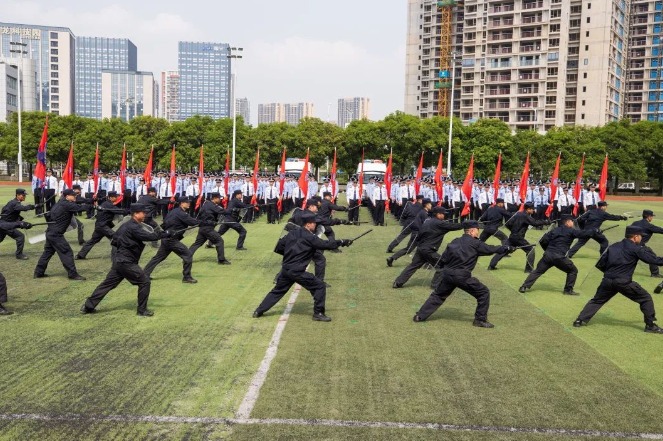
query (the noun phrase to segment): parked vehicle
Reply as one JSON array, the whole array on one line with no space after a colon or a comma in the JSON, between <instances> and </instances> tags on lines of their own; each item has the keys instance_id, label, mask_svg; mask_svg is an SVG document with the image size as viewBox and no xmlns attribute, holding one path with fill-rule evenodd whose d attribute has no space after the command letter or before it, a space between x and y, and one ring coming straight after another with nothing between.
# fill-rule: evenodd
<instances>
[{"instance_id":1,"label":"parked vehicle","mask_svg":"<svg viewBox=\"0 0 663 441\"><path fill-rule=\"evenodd\" d=\"M386 164L382 160L372 159L365 159L363 163L363 167L364 181L365 182L372 178L383 179L386 173ZM357 167L357 176L362 172L362 163L359 163Z\"/></svg>"},{"instance_id":2,"label":"parked vehicle","mask_svg":"<svg viewBox=\"0 0 663 441\"><path fill-rule=\"evenodd\" d=\"M292 175L299 178L304 168L305 163L305 159L299 158L286 158L285 165L285 174ZM313 172L313 168L311 163L309 161L308 166L308 172L311 173ZM277 169L278 173L281 174L281 170L280 164Z\"/></svg>"}]
</instances>

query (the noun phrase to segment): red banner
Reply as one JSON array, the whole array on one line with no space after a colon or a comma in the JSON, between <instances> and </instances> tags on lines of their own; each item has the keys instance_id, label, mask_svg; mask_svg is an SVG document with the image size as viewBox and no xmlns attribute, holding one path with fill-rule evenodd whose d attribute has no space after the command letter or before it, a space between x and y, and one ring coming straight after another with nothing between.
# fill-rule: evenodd
<instances>
[{"instance_id":1,"label":"red banner","mask_svg":"<svg viewBox=\"0 0 663 441\"><path fill-rule=\"evenodd\" d=\"M152 177L153 161L153 152L154 150L152 146L149 157L143 176L145 183L146 187L149 188L151 184Z\"/></svg>"},{"instance_id":2,"label":"red banner","mask_svg":"<svg viewBox=\"0 0 663 441\"><path fill-rule=\"evenodd\" d=\"M557 195L558 188L559 184L559 173L561 158L561 152L558 156L551 180L551 188L550 199L548 207L545 213L546 217L550 217L553 211L554 207L554 200Z\"/></svg>"},{"instance_id":3,"label":"red banner","mask_svg":"<svg viewBox=\"0 0 663 441\"><path fill-rule=\"evenodd\" d=\"M574 191L573 196L576 201L573 210L573 215L576 216L578 215L578 206L582 188L582 181L584 170L585 154L583 154L581 165L576 179Z\"/></svg>"},{"instance_id":4,"label":"red banner","mask_svg":"<svg viewBox=\"0 0 663 441\"><path fill-rule=\"evenodd\" d=\"M228 203L229 198L233 195L228 195L229 191L229 183L230 175L229 171L230 157L229 150L227 150L227 151L224 176L223 183L226 196L223 200L222 203L224 208L226 208Z\"/></svg>"},{"instance_id":5,"label":"red banner","mask_svg":"<svg viewBox=\"0 0 663 441\"><path fill-rule=\"evenodd\" d=\"M521 205L519 211L524 211L524 201L526 200L529 180L530 168L530 152L528 152L526 161L521 177L520 183L519 194Z\"/></svg>"},{"instance_id":6,"label":"red banner","mask_svg":"<svg viewBox=\"0 0 663 441\"><path fill-rule=\"evenodd\" d=\"M606 154L604 162L602 171L599 182L599 196L602 201L606 200L607 191L608 171L608 155Z\"/></svg>"},{"instance_id":7,"label":"red banner","mask_svg":"<svg viewBox=\"0 0 663 441\"><path fill-rule=\"evenodd\" d=\"M420 159L420 161L416 172L415 179L414 188L415 192L415 196L420 194L420 188L423 172L423 170L424 152L422 152Z\"/></svg>"},{"instance_id":8,"label":"red banner","mask_svg":"<svg viewBox=\"0 0 663 441\"><path fill-rule=\"evenodd\" d=\"M387 193L387 198L385 201L385 211L390 213L390 199L392 186L393 172L393 147L390 151L390 155L389 157L385 175L385 182Z\"/></svg>"},{"instance_id":9,"label":"red banner","mask_svg":"<svg viewBox=\"0 0 663 441\"><path fill-rule=\"evenodd\" d=\"M285 175L286 151L286 147L283 148L281 165L279 171L279 198L277 202L277 208L278 212L282 212L283 206L283 196L285 180L286 173Z\"/></svg>"},{"instance_id":10,"label":"red banner","mask_svg":"<svg viewBox=\"0 0 663 441\"><path fill-rule=\"evenodd\" d=\"M330 178L330 184L331 188L332 198L335 204L338 192L338 184L336 179L337 169L337 152L335 147L334 152L334 156L333 160L331 173Z\"/></svg>"},{"instance_id":11,"label":"red banner","mask_svg":"<svg viewBox=\"0 0 663 441\"><path fill-rule=\"evenodd\" d=\"M259 162L260 152L258 147L254 166L252 179L253 193L251 200L251 204L256 204L257 200L258 178L259 166ZM256 207L254 208L257 210L260 208Z\"/></svg>"},{"instance_id":12,"label":"red banner","mask_svg":"<svg viewBox=\"0 0 663 441\"><path fill-rule=\"evenodd\" d=\"M198 180L199 194L195 206L195 210L198 210L202 203L203 197L203 188L205 184L204 175L204 152L203 154L204 147L201 145L198 174Z\"/></svg>"},{"instance_id":13,"label":"red banner","mask_svg":"<svg viewBox=\"0 0 663 441\"><path fill-rule=\"evenodd\" d=\"M171 196L170 200L169 209L172 209L175 201L175 196L177 184L176 163L176 152L175 147L173 144L171 155L171 163L170 168L169 183L171 190Z\"/></svg>"},{"instance_id":14,"label":"red banner","mask_svg":"<svg viewBox=\"0 0 663 441\"><path fill-rule=\"evenodd\" d=\"M500 151L495 171L493 182L493 192L494 192L491 203L495 204L498 197L500 187L501 171L502 159L501 155L501 151Z\"/></svg>"},{"instance_id":15,"label":"red banner","mask_svg":"<svg viewBox=\"0 0 663 441\"><path fill-rule=\"evenodd\" d=\"M66 189L72 189L73 184L74 172L74 156L73 152L74 146L72 141L70 146L70 150L68 155L68 159L65 168L63 172L62 178L66 185Z\"/></svg>"},{"instance_id":16,"label":"red banner","mask_svg":"<svg viewBox=\"0 0 663 441\"><path fill-rule=\"evenodd\" d=\"M98 143L97 143L93 168L94 193L94 197L96 198L99 187L99 148Z\"/></svg>"},{"instance_id":17,"label":"red banner","mask_svg":"<svg viewBox=\"0 0 663 441\"><path fill-rule=\"evenodd\" d=\"M302 209L306 208L306 202L308 191L308 177L309 151L307 148L307 152L303 169L299 178L298 183L299 188L303 194L303 198Z\"/></svg>"},{"instance_id":18,"label":"red banner","mask_svg":"<svg viewBox=\"0 0 663 441\"><path fill-rule=\"evenodd\" d=\"M472 187L473 183L474 169L474 156L472 155L470 164L467 172L466 177L461 190L466 197L466 201L464 207L462 211L461 216L465 216L469 215L471 206Z\"/></svg>"},{"instance_id":19,"label":"red banner","mask_svg":"<svg viewBox=\"0 0 663 441\"><path fill-rule=\"evenodd\" d=\"M358 205L362 205L363 195L363 191L364 169L364 151L362 148L362 154L360 172L358 186L359 192L358 196L359 200L358 201Z\"/></svg>"},{"instance_id":20,"label":"red banner","mask_svg":"<svg viewBox=\"0 0 663 441\"><path fill-rule=\"evenodd\" d=\"M38 149L37 157L37 161L34 174L37 178L39 187L43 187L46 175L46 158L48 135L48 117L47 115L42 135Z\"/></svg>"},{"instance_id":21,"label":"red banner","mask_svg":"<svg viewBox=\"0 0 663 441\"><path fill-rule=\"evenodd\" d=\"M437 195L438 199L437 206L441 206L443 202L444 196L444 189L442 180L443 158L443 151L441 148L439 157L434 180L435 184L435 188Z\"/></svg>"},{"instance_id":22,"label":"red banner","mask_svg":"<svg viewBox=\"0 0 663 441\"><path fill-rule=\"evenodd\" d=\"M122 201L124 197L124 191L126 187L126 172L127 168L126 151L126 145L124 145L123 148L121 164L120 173L119 172L120 191L118 197L114 205L119 205Z\"/></svg>"}]
</instances>

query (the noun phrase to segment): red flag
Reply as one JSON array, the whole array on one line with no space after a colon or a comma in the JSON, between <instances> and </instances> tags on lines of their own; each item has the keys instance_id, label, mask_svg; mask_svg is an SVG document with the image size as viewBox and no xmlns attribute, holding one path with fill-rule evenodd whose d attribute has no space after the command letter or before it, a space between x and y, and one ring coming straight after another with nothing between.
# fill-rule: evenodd
<instances>
[{"instance_id":1,"label":"red flag","mask_svg":"<svg viewBox=\"0 0 663 441\"><path fill-rule=\"evenodd\" d=\"M37 161L35 169L35 175L38 181L38 186L43 187L46 175L46 158L48 135L48 116L47 116L41 139L38 150L37 157Z\"/></svg>"},{"instance_id":2,"label":"red flag","mask_svg":"<svg viewBox=\"0 0 663 441\"><path fill-rule=\"evenodd\" d=\"M71 144L67 162L65 168L63 172L62 178L66 185L66 189L71 189L73 184L74 171L74 167L73 142Z\"/></svg>"},{"instance_id":3,"label":"red flag","mask_svg":"<svg viewBox=\"0 0 663 441\"><path fill-rule=\"evenodd\" d=\"M546 217L550 217L554 208L554 200L557 194L559 181L559 173L561 158L561 152L558 156L556 163L551 180L551 189L549 205L545 213Z\"/></svg>"},{"instance_id":4,"label":"red flag","mask_svg":"<svg viewBox=\"0 0 663 441\"><path fill-rule=\"evenodd\" d=\"M524 202L526 199L528 187L529 180L530 166L530 152L528 151L526 162L522 173L520 183L519 194L521 205L519 211L524 211Z\"/></svg>"},{"instance_id":5,"label":"red flag","mask_svg":"<svg viewBox=\"0 0 663 441\"><path fill-rule=\"evenodd\" d=\"M309 155L309 151L307 148L307 152L303 169L299 178L298 182L299 188L304 196L304 200L301 208L304 209L306 205L306 200L308 192L308 173Z\"/></svg>"},{"instance_id":6,"label":"red flag","mask_svg":"<svg viewBox=\"0 0 663 441\"><path fill-rule=\"evenodd\" d=\"M392 167L393 169L393 147L391 148L385 175L385 181L387 193L387 198L385 201L385 211L390 212L390 200L392 184L393 174Z\"/></svg>"},{"instance_id":7,"label":"red flag","mask_svg":"<svg viewBox=\"0 0 663 441\"><path fill-rule=\"evenodd\" d=\"M169 210L174 206L176 189L177 185L176 162L176 152L175 147L173 144L171 156L170 177L170 186L172 195L170 199Z\"/></svg>"},{"instance_id":8,"label":"red flag","mask_svg":"<svg viewBox=\"0 0 663 441\"><path fill-rule=\"evenodd\" d=\"M152 146L149 157L143 176L145 183L146 187L149 188L151 184L152 175L153 163L153 148Z\"/></svg>"},{"instance_id":9,"label":"red flag","mask_svg":"<svg viewBox=\"0 0 663 441\"><path fill-rule=\"evenodd\" d=\"M359 193L358 197L359 197L358 205L362 205L363 195L363 191L364 169L364 151L362 148L362 156L360 170L359 180L358 185Z\"/></svg>"},{"instance_id":10,"label":"red flag","mask_svg":"<svg viewBox=\"0 0 663 441\"><path fill-rule=\"evenodd\" d=\"M282 154L282 159L280 168L279 173L279 198L277 202L277 208L278 212L282 212L283 204L283 194L284 190L285 178L286 174L285 173L286 153L286 149L284 146Z\"/></svg>"},{"instance_id":11,"label":"red flag","mask_svg":"<svg viewBox=\"0 0 663 441\"><path fill-rule=\"evenodd\" d=\"M124 192L126 185L126 171L127 167L126 158L126 145L124 145L122 155L121 166L119 176L120 188L120 192L116 201L114 205L119 205L122 201L124 197Z\"/></svg>"},{"instance_id":12,"label":"red flag","mask_svg":"<svg viewBox=\"0 0 663 441\"><path fill-rule=\"evenodd\" d=\"M435 183L436 191L438 197L438 201L437 206L441 206L443 202L444 192L442 180L443 158L443 151L441 148L434 180Z\"/></svg>"},{"instance_id":13,"label":"red flag","mask_svg":"<svg viewBox=\"0 0 663 441\"><path fill-rule=\"evenodd\" d=\"M333 160L331 173L330 178L330 182L332 197L334 202L336 201L338 190L338 184L336 179L337 169L337 153L336 148L335 146L334 152L334 156Z\"/></svg>"},{"instance_id":14,"label":"red flag","mask_svg":"<svg viewBox=\"0 0 663 441\"><path fill-rule=\"evenodd\" d=\"M501 151L500 150L494 176L493 185L494 192L493 197L492 204L495 204L497 199L500 186L501 171L502 159L501 155Z\"/></svg>"},{"instance_id":15,"label":"red flag","mask_svg":"<svg viewBox=\"0 0 663 441\"><path fill-rule=\"evenodd\" d=\"M465 216L469 215L471 206L471 201L473 180L474 170L473 172L474 164L474 158L472 154L471 160L465 180L461 189L461 192L466 196L466 201L464 207L462 211L461 216Z\"/></svg>"},{"instance_id":16,"label":"red flag","mask_svg":"<svg viewBox=\"0 0 663 441\"><path fill-rule=\"evenodd\" d=\"M227 150L225 169L224 176L224 183L223 181L226 198L223 199L223 207L226 208L228 203L228 201L231 195L227 194L229 193L229 181L230 175L229 171L230 157L229 150Z\"/></svg>"},{"instance_id":17,"label":"red flag","mask_svg":"<svg viewBox=\"0 0 663 441\"><path fill-rule=\"evenodd\" d=\"M99 147L97 142L94 162L93 169L93 178L95 191L94 192L94 197L96 198L99 186Z\"/></svg>"},{"instance_id":18,"label":"red flag","mask_svg":"<svg viewBox=\"0 0 663 441\"><path fill-rule=\"evenodd\" d=\"M259 163L259 159L260 153L258 148L256 155L255 163L254 165L252 181L253 190L253 194L251 200L251 204L256 204L257 198L258 181ZM258 210L258 207L255 207L256 210Z\"/></svg>"},{"instance_id":19,"label":"red flag","mask_svg":"<svg viewBox=\"0 0 663 441\"><path fill-rule=\"evenodd\" d=\"M415 177L415 185L414 183L415 196L419 194L421 181L422 179L423 172L423 168L424 152L422 151L418 168L417 169Z\"/></svg>"},{"instance_id":20,"label":"red flag","mask_svg":"<svg viewBox=\"0 0 663 441\"><path fill-rule=\"evenodd\" d=\"M573 196L576 202L573 209L573 216L577 216L578 212L578 208L579 200L582 188L582 181L584 169L585 155L583 153L580 169L577 176L574 191Z\"/></svg>"},{"instance_id":21,"label":"red flag","mask_svg":"<svg viewBox=\"0 0 663 441\"><path fill-rule=\"evenodd\" d=\"M194 210L198 210L202 202L203 197L204 175L204 159L203 146L201 145L199 164L198 175L198 179L199 195L196 202Z\"/></svg>"},{"instance_id":22,"label":"red flag","mask_svg":"<svg viewBox=\"0 0 663 441\"><path fill-rule=\"evenodd\" d=\"M606 201L605 200L607 193L608 170L608 155L606 154L604 162L602 171L599 182L599 196L602 201Z\"/></svg>"}]
</instances>

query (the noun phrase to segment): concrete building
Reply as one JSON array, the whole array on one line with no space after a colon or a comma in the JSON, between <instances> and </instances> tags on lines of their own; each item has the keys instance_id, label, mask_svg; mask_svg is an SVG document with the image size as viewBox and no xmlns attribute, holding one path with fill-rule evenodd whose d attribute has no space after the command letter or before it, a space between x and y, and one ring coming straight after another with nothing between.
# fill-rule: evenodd
<instances>
[{"instance_id":1,"label":"concrete building","mask_svg":"<svg viewBox=\"0 0 663 441\"><path fill-rule=\"evenodd\" d=\"M34 61L38 86L38 109L62 115L74 114L75 104L75 37L69 28L44 26L0 22L0 57L12 59L11 42L25 43L24 50L28 52L24 57Z\"/></svg>"},{"instance_id":2,"label":"concrete building","mask_svg":"<svg viewBox=\"0 0 663 441\"><path fill-rule=\"evenodd\" d=\"M161 74L161 91L160 95L161 99L161 117L170 122L177 121L179 120L179 104L180 82L179 72L171 70L172 71L163 71Z\"/></svg>"},{"instance_id":3,"label":"concrete building","mask_svg":"<svg viewBox=\"0 0 663 441\"><path fill-rule=\"evenodd\" d=\"M106 70L127 71L137 71L137 48L130 40L123 38L85 37L76 37L76 70L75 108L76 114L80 116L98 119L102 119L102 88L101 83L102 71Z\"/></svg>"},{"instance_id":4,"label":"concrete building","mask_svg":"<svg viewBox=\"0 0 663 441\"><path fill-rule=\"evenodd\" d=\"M258 104L258 124L266 124L285 121L283 114L283 105L279 103L270 103L266 104Z\"/></svg>"},{"instance_id":5,"label":"concrete building","mask_svg":"<svg viewBox=\"0 0 663 441\"><path fill-rule=\"evenodd\" d=\"M11 114L16 112L18 109L18 68L0 59L0 97L5 97L5 99L0 100L0 122L7 122L11 116Z\"/></svg>"},{"instance_id":6,"label":"concrete building","mask_svg":"<svg viewBox=\"0 0 663 441\"><path fill-rule=\"evenodd\" d=\"M245 124L248 125L250 124L250 103L248 98L238 98L235 100L236 110L236 115L242 117Z\"/></svg>"},{"instance_id":7,"label":"concrete building","mask_svg":"<svg viewBox=\"0 0 663 441\"><path fill-rule=\"evenodd\" d=\"M113 70L109 71L102 71L102 118L119 118L128 121L137 116L158 116L158 87L151 72L118 71Z\"/></svg>"},{"instance_id":8,"label":"concrete building","mask_svg":"<svg viewBox=\"0 0 663 441\"><path fill-rule=\"evenodd\" d=\"M20 95L21 104L20 109L24 112L37 111L39 105L37 71L35 60L24 58L13 58L5 59L0 57L0 96L5 98L0 100L0 122L6 122L14 112L19 111L18 100ZM21 80L19 83L19 72ZM21 90L19 95L19 85Z\"/></svg>"},{"instance_id":9,"label":"concrete building","mask_svg":"<svg viewBox=\"0 0 663 441\"><path fill-rule=\"evenodd\" d=\"M369 111L370 101L368 98L360 97L355 97L353 98L342 98L338 100L338 117L337 121L339 127L344 128L348 126L352 121L364 119L369 119Z\"/></svg>"},{"instance_id":10,"label":"concrete building","mask_svg":"<svg viewBox=\"0 0 663 441\"><path fill-rule=\"evenodd\" d=\"M231 82L231 62L229 58L229 45L225 43L197 42L179 42L178 51L179 91L179 119L184 120L195 115L206 115L216 119L231 117L231 94L230 90Z\"/></svg>"},{"instance_id":11,"label":"concrete building","mask_svg":"<svg viewBox=\"0 0 663 441\"><path fill-rule=\"evenodd\" d=\"M648 2L648 18L653 24L655 2L612 0L598 1L564 0L479 0L453 1L409 0L406 75L405 112L425 118L441 114L446 117L449 110L440 108L445 96L453 106L453 113L467 123L480 118L496 118L508 123L512 129L533 129L543 132L555 126L570 125L602 125L625 116L625 98L627 87L627 47L630 30L628 26L632 5ZM443 29L451 28L450 40L443 45L447 38ZM644 40L653 43L653 35Z\"/></svg>"},{"instance_id":12,"label":"concrete building","mask_svg":"<svg viewBox=\"0 0 663 441\"><path fill-rule=\"evenodd\" d=\"M283 105L283 113L285 122L291 125L298 125L301 119L309 117L314 117L314 107L313 103L300 102L302 103L286 104Z\"/></svg>"}]
</instances>

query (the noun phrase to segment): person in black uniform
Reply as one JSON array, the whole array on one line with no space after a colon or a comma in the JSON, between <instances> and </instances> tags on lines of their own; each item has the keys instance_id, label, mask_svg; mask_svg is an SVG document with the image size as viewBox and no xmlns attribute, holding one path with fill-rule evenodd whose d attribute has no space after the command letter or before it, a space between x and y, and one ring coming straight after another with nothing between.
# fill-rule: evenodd
<instances>
[{"instance_id":1,"label":"person in black uniform","mask_svg":"<svg viewBox=\"0 0 663 441\"><path fill-rule=\"evenodd\" d=\"M388 246L387 253L394 253L394 248L400 244L404 238L411 234L412 230L411 228L416 216L423 208L422 203L423 199L423 195L417 195L415 204L408 203L404 206L400 220L400 224L403 228L399 234Z\"/></svg>"},{"instance_id":2,"label":"person in black uniform","mask_svg":"<svg viewBox=\"0 0 663 441\"><path fill-rule=\"evenodd\" d=\"M644 332L663 334L663 329L656 325L655 308L651 295L632 279L637 263L641 260L646 263L663 267L663 257L658 257L647 247L640 246L644 232L640 227L630 226L626 228L625 239L608 247L595 266L604 273L603 279L597 290L595 295L585 306L573 324L574 327L585 326L600 309L606 303L618 293L639 304L644 317L645 325Z\"/></svg>"},{"instance_id":3,"label":"person in black uniform","mask_svg":"<svg viewBox=\"0 0 663 441\"><path fill-rule=\"evenodd\" d=\"M183 277L182 282L194 284L198 281L191 276L193 259L190 251L181 241L184 236L184 229L193 226L201 225L201 221L192 217L188 213L191 202L188 196L180 196L178 199L179 207L170 211L166 217L163 224L163 229L170 233L168 237L161 240L161 245L157 252L144 268L145 273L149 278L157 265L163 261L173 252L181 258L183 262Z\"/></svg>"},{"instance_id":4,"label":"person in black uniform","mask_svg":"<svg viewBox=\"0 0 663 441\"><path fill-rule=\"evenodd\" d=\"M9 315L13 314L13 312L5 308L6 307L2 304L7 302L8 300L6 279L2 273L0 273L0 315Z\"/></svg>"},{"instance_id":5,"label":"person in black uniform","mask_svg":"<svg viewBox=\"0 0 663 441\"><path fill-rule=\"evenodd\" d=\"M212 192L209 200L204 202L199 211L198 218L201 222L196 239L189 249L192 258L196 251L207 241L211 243L216 247L217 253L217 263L223 265L229 265L232 263L225 258L224 249L224 242L222 238L214 228L219 221L219 218L225 215L226 211L221 207L221 195L217 192Z\"/></svg>"},{"instance_id":6,"label":"person in black uniform","mask_svg":"<svg viewBox=\"0 0 663 441\"><path fill-rule=\"evenodd\" d=\"M149 187L147 190L147 194L140 197L137 202L138 203L144 206L145 214L143 223L151 227L158 232L161 228L154 219L162 209L171 203L169 199L167 198L160 199L156 197L157 191L155 187ZM153 241L151 245L155 248L159 247L157 241Z\"/></svg>"},{"instance_id":7,"label":"person in black uniform","mask_svg":"<svg viewBox=\"0 0 663 441\"><path fill-rule=\"evenodd\" d=\"M319 208L317 200L313 199L307 199L305 210L303 210L296 208L289 222L303 228L303 216L308 215L312 213L316 218L316 223L322 223L322 219L318 216ZM314 273L316 278L324 281L326 273L326 258L324 257L323 250L316 250L312 257L312 260L314 264ZM331 287L327 283L325 287Z\"/></svg>"},{"instance_id":8,"label":"person in black uniform","mask_svg":"<svg viewBox=\"0 0 663 441\"><path fill-rule=\"evenodd\" d=\"M647 244L654 234L663 234L663 228L657 226L651 223L655 215L652 210L644 209L642 215L642 219L633 223L632 226L640 227L643 231L641 246L647 246ZM651 264L649 266L651 277L658 278L663 277L661 274L658 266Z\"/></svg>"},{"instance_id":9,"label":"person in black uniform","mask_svg":"<svg viewBox=\"0 0 663 441\"><path fill-rule=\"evenodd\" d=\"M78 242L79 245L85 245L84 232L84 225L77 217L82 214L78 211L73 218L76 225ZM94 200L85 198L81 195L81 188L79 184L75 184L71 187L75 191L76 198L75 202L79 204L86 204L88 207L93 205Z\"/></svg>"},{"instance_id":10,"label":"person in black uniform","mask_svg":"<svg viewBox=\"0 0 663 441\"><path fill-rule=\"evenodd\" d=\"M149 229L142 226L148 207L141 204L130 205L131 219L120 226L114 235L111 243L114 249L111 269L105 279L86 300L81 309L81 313L86 314L95 313L97 306L110 291L115 288L125 279L133 285L138 286L138 294L137 315L147 318L155 314L147 307L151 284L149 276L141 269L138 263L145 246L144 241L155 241L161 238L166 237L167 233Z\"/></svg>"},{"instance_id":11,"label":"person in black uniform","mask_svg":"<svg viewBox=\"0 0 663 441\"><path fill-rule=\"evenodd\" d=\"M486 209L484 213L479 220L479 221L483 222L483 230L479 238L482 242L486 242L491 236L495 236L503 244L507 241L508 237L499 229L502 225L504 221L507 221L514 215L504 208L504 201L501 197L496 199L496 204Z\"/></svg>"},{"instance_id":12,"label":"person in black uniform","mask_svg":"<svg viewBox=\"0 0 663 441\"><path fill-rule=\"evenodd\" d=\"M352 244L351 240L324 241L315 235L316 223L316 214L305 212L301 214L302 228L296 228L291 231L279 241L276 252L283 255L282 268L277 278L274 288L269 292L253 314L254 319L260 317L269 310L289 291L293 284L297 283L311 292L314 300L314 309L313 320L318 321L328 322L332 319L325 315L326 286L323 281L305 270L317 250L331 250L343 246L348 246Z\"/></svg>"},{"instance_id":13,"label":"person in black uniform","mask_svg":"<svg viewBox=\"0 0 663 441\"><path fill-rule=\"evenodd\" d=\"M513 248L505 246L490 246L478 240L479 232L479 225L477 221L464 221L462 225L464 233L461 237L456 239L449 244L442 255L441 262L443 266L441 280L428 299L414 316L412 321L419 322L425 321L440 307L456 288L460 288L477 299L477 304L473 326L484 328L491 328L495 327L487 319L490 300L490 290L471 274L480 256L486 256L491 254L512 252Z\"/></svg>"},{"instance_id":14,"label":"person in black uniform","mask_svg":"<svg viewBox=\"0 0 663 441\"><path fill-rule=\"evenodd\" d=\"M580 295L574 291L574 286L577 278L578 270L570 258L567 257L567 253L574 239L579 239L593 236L594 232L587 230L578 230L574 229L574 219L572 215L562 215L559 226L543 236L539 242L544 250L544 254L538 263L534 271L528 276L519 289L519 292L524 293L533 286L537 279L548 271L551 267L555 267L566 273L566 280L563 291L564 295Z\"/></svg>"},{"instance_id":15,"label":"person in black uniform","mask_svg":"<svg viewBox=\"0 0 663 441\"><path fill-rule=\"evenodd\" d=\"M505 245L512 247L520 247L526 254L526 261L525 272L528 273L532 272L535 259L535 245L531 245L525 238L525 236L529 226L537 227L550 224L550 220L535 220L532 216L535 210L534 205L528 202L524 206L524 211L515 214L506 225L512 231ZM506 251L495 255L491 260L488 269L494 271L500 260L508 254Z\"/></svg>"},{"instance_id":16,"label":"person in black uniform","mask_svg":"<svg viewBox=\"0 0 663 441\"><path fill-rule=\"evenodd\" d=\"M440 256L437 252L446 234L451 231L456 231L463 228L461 224L444 221L448 211L442 207L433 207L432 212L433 216L424 222L419 232L416 251L411 262L394 281L392 287L397 289L402 287L414 274L419 269L426 264L431 264L436 271L432 284L434 289L441 278L441 273L439 265L441 260Z\"/></svg>"},{"instance_id":17,"label":"person in black uniform","mask_svg":"<svg viewBox=\"0 0 663 441\"><path fill-rule=\"evenodd\" d=\"M246 238L247 232L245 228L241 224L240 210L245 209L253 209L253 205L242 202L242 194L241 190L235 190L229 202L227 207L224 221L219 228L218 233L222 236L230 229L235 230L239 235L236 247L238 251L248 250L244 247L244 242Z\"/></svg>"},{"instance_id":18,"label":"person in black uniform","mask_svg":"<svg viewBox=\"0 0 663 441\"><path fill-rule=\"evenodd\" d=\"M432 208L432 204L431 200L426 198L421 202L422 209L418 211L410 226L410 237L406 246L396 252L391 256L386 259L388 267L392 267L394 261L413 251L418 243L418 238L420 230L424 223L429 217L429 213Z\"/></svg>"},{"instance_id":19,"label":"person in black uniform","mask_svg":"<svg viewBox=\"0 0 663 441\"><path fill-rule=\"evenodd\" d=\"M105 237L112 241L114 233L112 229L114 226L113 222L115 215L125 215L129 213L128 209L116 208L115 203L118 198L118 193L110 190L107 194L107 199L97 207L95 226L91 239L85 243L75 257L78 260L84 260L91 249Z\"/></svg>"},{"instance_id":20,"label":"person in black uniform","mask_svg":"<svg viewBox=\"0 0 663 441\"><path fill-rule=\"evenodd\" d=\"M11 223L15 223L23 221L23 217L21 216L21 212L33 210L36 205L24 205L20 204L26 199L26 191L19 187L15 192L15 198L10 201L2 208L0 220L8 224ZM23 254L25 240L25 236L15 228L6 229L8 228L0 228L0 244L7 235L16 241L16 250L15 257L20 260L26 260L29 258ZM22 224L17 228L26 228ZM4 226L8 227L9 225Z\"/></svg>"},{"instance_id":21,"label":"person in black uniform","mask_svg":"<svg viewBox=\"0 0 663 441\"><path fill-rule=\"evenodd\" d=\"M588 210L586 214L581 218L585 222L578 221L584 225L581 225L584 231L585 230L593 231L593 234L588 237L579 239L571 249L569 250L568 257L571 258L576 254L578 250L586 244L591 238L600 244L600 254L603 254L608 247L609 243L607 239L602 233L600 229L603 222L607 220L614 221L627 220L628 218L622 215L613 215L606 212L608 203L604 201L600 201L598 204L598 209L594 209Z\"/></svg>"},{"instance_id":22,"label":"person in black uniform","mask_svg":"<svg viewBox=\"0 0 663 441\"><path fill-rule=\"evenodd\" d=\"M328 240L335 240L335 234L332 228L333 225L347 224L350 222L339 219L332 218L332 211L347 211L347 207L337 205L332 202L332 196L331 192L324 192L322 201L321 201L318 213L318 217L325 229L324 233Z\"/></svg>"},{"instance_id":23,"label":"person in black uniform","mask_svg":"<svg viewBox=\"0 0 663 441\"><path fill-rule=\"evenodd\" d=\"M84 204L76 204L76 193L71 189L66 189L63 193L63 198L54 205L47 218L50 223L47 228L46 233L46 240L43 253L38 262L34 272L34 278L41 278L49 276L45 272L52 256L57 252L60 259L68 274L69 279L82 281L86 279L77 272L73 256L73 251L64 236L64 234L71 225L74 213L85 211L89 208Z\"/></svg>"}]
</instances>

